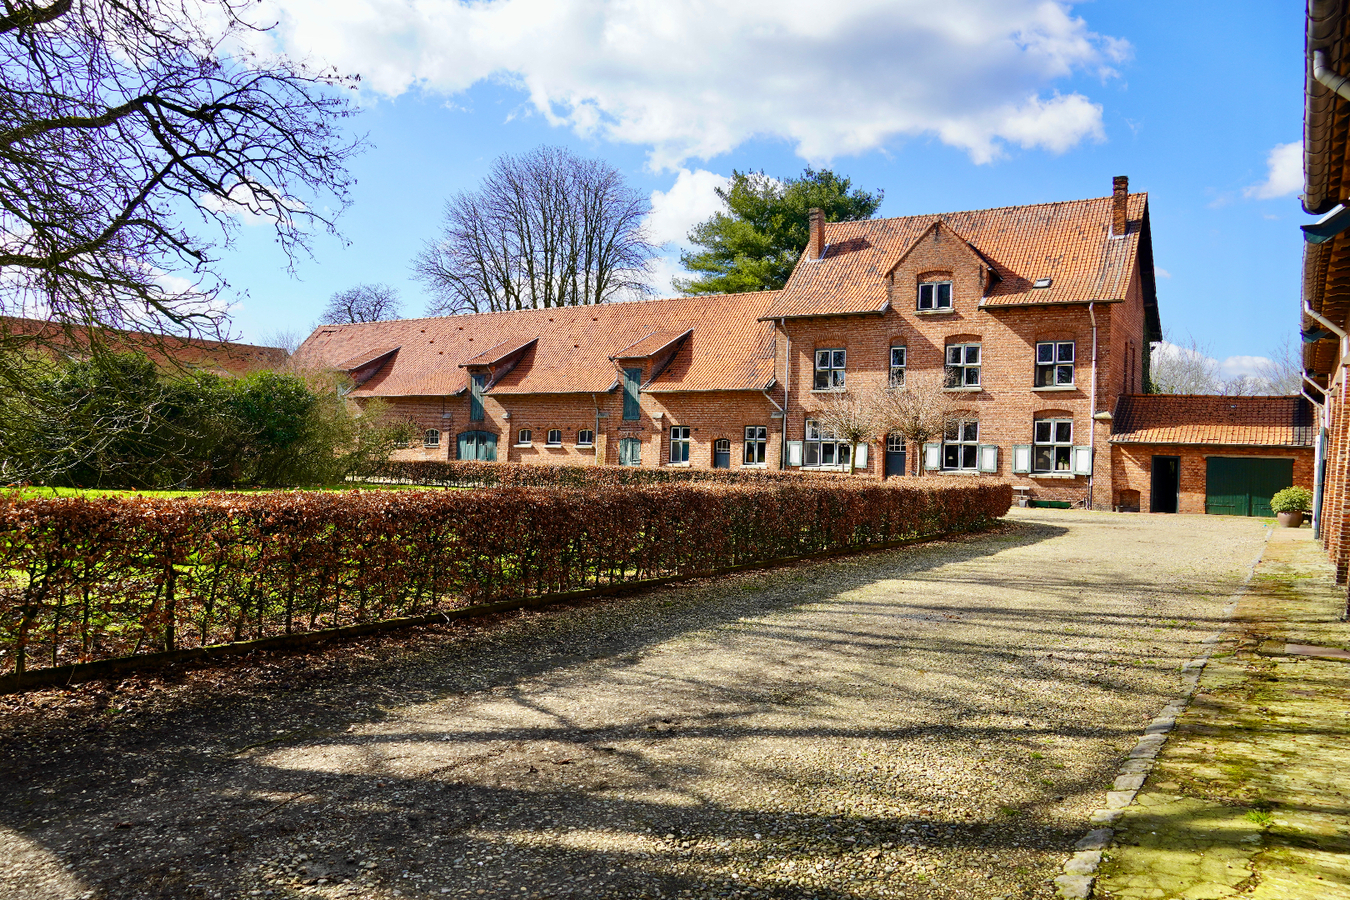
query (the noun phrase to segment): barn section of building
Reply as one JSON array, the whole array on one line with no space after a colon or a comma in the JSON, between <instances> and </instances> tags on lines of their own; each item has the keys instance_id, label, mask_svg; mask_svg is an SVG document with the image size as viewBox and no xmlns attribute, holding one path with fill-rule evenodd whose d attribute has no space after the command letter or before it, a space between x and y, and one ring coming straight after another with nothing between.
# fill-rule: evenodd
<instances>
[{"instance_id":1,"label":"barn section of building","mask_svg":"<svg viewBox=\"0 0 1350 900\"><path fill-rule=\"evenodd\" d=\"M1269 516L1272 494L1287 486L1313 486L1314 413L1311 404L1302 396L1244 397L1157 394L1121 396L1116 406L1111 437L1113 486L1119 510Z\"/></svg>"}]
</instances>

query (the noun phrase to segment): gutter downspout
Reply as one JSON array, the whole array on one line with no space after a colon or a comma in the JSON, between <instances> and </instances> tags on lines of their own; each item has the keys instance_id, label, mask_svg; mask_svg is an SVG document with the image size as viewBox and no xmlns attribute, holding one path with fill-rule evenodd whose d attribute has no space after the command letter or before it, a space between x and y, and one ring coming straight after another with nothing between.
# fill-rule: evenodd
<instances>
[{"instance_id":1,"label":"gutter downspout","mask_svg":"<svg viewBox=\"0 0 1350 900\"><path fill-rule=\"evenodd\" d=\"M1350 101L1350 79L1331 70L1327 63L1327 56L1325 50L1318 49L1313 51L1312 70L1313 78L1318 82L1342 98Z\"/></svg>"},{"instance_id":2,"label":"gutter downspout","mask_svg":"<svg viewBox=\"0 0 1350 900\"><path fill-rule=\"evenodd\" d=\"M1327 392L1330 392L1341 377L1344 367L1350 363L1350 335L1343 329L1312 309L1309 301L1305 300L1303 307L1303 313L1335 334L1340 340L1340 358L1337 364L1337 370L1335 375L1328 384Z\"/></svg>"},{"instance_id":3,"label":"gutter downspout","mask_svg":"<svg viewBox=\"0 0 1350 900\"><path fill-rule=\"evenodd\" d=\"M782 433L780 452L780 471L785 471L788 467L788 414L790 383L790 364L791 344L790 337L786 331L785 318L779 318L779 328L783 332L785 344L784 393Z\"/></svg>"},{"instance_id":4,"label":"gutter downspout","mask_svg":"<svg viewBox=\"0 0 1350 900\"><path fill-rule=\"evenodd\" d=\"M601 465L600 450L601 445L598 439L600 432L600 409L596 393L592 393L591 395L595 412L595 429L593 435L594 448L593 453L595 460L595 465Z\"/></svg>"},{"instance_id":5,"label":"gutter downspout","mask_svg":"<svg viewBox=\"0 0 1350 900\"><path fill-rule=\"evenodd\" d=\"M1088 477L1088 493L1087 509L1093 509L1093 499L1095 468L1095 427L1097 408L1098 366L1098 326L1095 318L1094 303L1089 301L1088 311L1092 327L1092 365L1090 401L1089 435L1090 457L1093 461L1092 472Z\"/></svg>"},{"instance_id":6,"label":"gutter downspout","mask_svg":"<svg viewBox=\"0 0 1350 900\"><path fill-rule=\"evenodd\" d=\"M1313 503L1311 527L1315 538L1320 539L1321 510L1323 499L1324 483L1326 419L1327 407L1325 392L1322 401L1318 401L1309 394L1306 387L1310 385L1322 393L1321 388L1308 377L1306 373L1301 374L1302 381L1300 393L1318 408L1318 427L1314 445L1314 472Z\"/></svg>"}]
</instances>

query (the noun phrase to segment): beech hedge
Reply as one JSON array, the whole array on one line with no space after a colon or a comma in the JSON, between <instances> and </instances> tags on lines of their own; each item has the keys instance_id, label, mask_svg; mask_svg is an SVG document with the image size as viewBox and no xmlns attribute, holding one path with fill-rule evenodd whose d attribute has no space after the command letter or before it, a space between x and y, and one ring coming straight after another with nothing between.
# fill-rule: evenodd
<instances>
[{"instance_id":1,"label":"beech hedge","mask_svg":"<svg viewBox=\"0 0 1350 900\"><path fill-rule=\"evenodd\" d=\"M513 598L542 596L671 576L695 576L736 566L981 528L1009 510L1012 489L1004 482L934 477L893 484L837 479L790 479L740 484L678 483L585 489L501 488L473 491L380 491L211 494L185 498L18 499L0 495L0 565L8 573L0 590L0 673L366 623Z\"/></svg>"},{"instance_id":2,"label":"beech hedge","mask_svg":"<svg viewBox=\"0 0 1350 900\"><path fill-rule=\"evenodd\" d=\"M662 467L562 464L527 464L506 462L413 460L409 461L386 461L362 472L362 478L409 485L448 487L574 487L581 488L628 485L683 483L692 482L726 484L769 483L810 480L837 480L851 477L840 473L807 473L754 469L690 469Z\"/></svg>"}]
</instances>

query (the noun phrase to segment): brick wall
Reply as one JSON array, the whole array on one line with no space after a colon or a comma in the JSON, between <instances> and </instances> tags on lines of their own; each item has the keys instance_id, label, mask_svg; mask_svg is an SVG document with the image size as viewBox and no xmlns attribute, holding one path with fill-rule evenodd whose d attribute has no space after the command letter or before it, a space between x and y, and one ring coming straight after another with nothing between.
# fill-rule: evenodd
<instances>
[{"instance_id":1,"label":"brick wall","mask_svg":"<svg viewBox=\"0 0 1350 900\"><path fill-rule=\"evenodd\" d=\"M1311 489L1313 484L1313 448L1188 446L1143 444L1114 444L1111 449L1113 460L1112 472L1113 506L1125 505L1126 491L1137 491L1140 511L1148 512L1152 508L1151 477L1153 455L1180 457L1180 488L1178 498L1178 513L1205 514L1207 459L1211 457L1243 457L1294 459L1293 484Z\"/></svg>"},{"instance_id":2,"label":"brick wall","mask_svg":"<svg viewBox=\"0 0 1350 900\"><path fill-rule=\"evenodd\" d=\"M941 375L948 343L981 343L981 390L952 394L980 420L980 443L999 445L999 475L1027 488L1028 495L1039 499L1086 500L1089 478L1012 475L1012 445L1033 443L1033 422L1038 418L1071 418L1075 445L1095 444L1094 505L1110 508L1111 490L1110 422L1093 422L1091 406L1092 322L1085 304L998 308L978 307L986 286L983 264L954 233L937 228L897 266L889 287L891 303L886 314L786 320L785 329L791 342L789 378L788 441L803 440L806 419L822 407L824 395L813 390L814 354L817 349L844 349L847 353L847 376L850 384L886 378L891 346L907 347L907 372ZM1142 293L1136 286L1125 303L1095 305L1098 330L1098 411L1111 411L1124 382L1124 365L1117 360L1133 347L1138 367L1143 327ZM1075 344L1075 383L1071 389L1034 390L1036 342L1072 340ZM940 279L953 282L952 311L932 314L915 310L919 282ZM881 471L883 446L880 442L869 451L868 472L875 475ZM919 454L910 446L908 463L912 473Z\"/></svg>"}]
</instances>

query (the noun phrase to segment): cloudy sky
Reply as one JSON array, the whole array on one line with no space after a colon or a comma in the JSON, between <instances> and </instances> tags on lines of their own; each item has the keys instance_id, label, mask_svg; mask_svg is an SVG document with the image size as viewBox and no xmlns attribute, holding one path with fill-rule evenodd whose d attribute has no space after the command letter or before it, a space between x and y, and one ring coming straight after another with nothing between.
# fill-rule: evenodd
<instances>
[{"instance_id":1,"label":"cloudy sky","mask_svg":"<svg viewBox=\"0 0 1350 900\"><path fill-rule=\"evenodd\" d=\"M611 162L653 200L651 229L670 249L656 286L665 292L685 233L717 207L713 190L734 169L794 176L806 165L830 167L867 189L885 189L883 217L1103 196L1115 174L1129 175L1132 190L1149 191L1163 323L1178 338L1192 336L1234 371L1270 352L1297 322L1301 170L1302 10L1300 3L1148 1L1081 3L1040 0L741 0L737 2L605 0L265 0L284 51L361 75L363 112L353 124L373 146L353 163L354 204L341 221L345 242L321 236L292 278L265 227L247 226L225 264L236 288L235 333L247 340L261 341L281 329L307 333L329 295L359 282L386 282L400 289L408 315L420 314L426 298L408 265L424 241L435 235L445 198L477 184L495 157L550 143Z\"/></svg>"}]
</instances>

